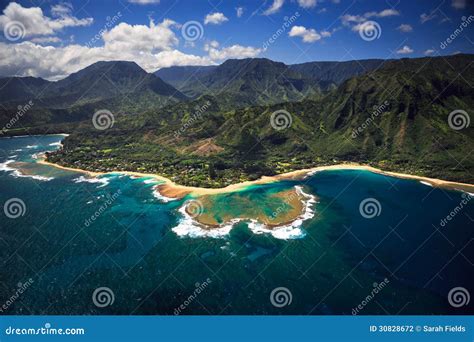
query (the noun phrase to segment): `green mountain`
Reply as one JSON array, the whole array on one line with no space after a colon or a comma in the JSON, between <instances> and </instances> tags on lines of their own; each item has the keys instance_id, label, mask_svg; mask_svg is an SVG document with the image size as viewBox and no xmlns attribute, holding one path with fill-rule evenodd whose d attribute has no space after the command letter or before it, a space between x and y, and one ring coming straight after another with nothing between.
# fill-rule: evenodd
<instances>
[{"instance_id":1,"label":"green mountain","mask_svg":"<svg viewBox=\"0 0 474 342\"><path fill-rule=\"evenodd\" d=\"M170 104L185 101L187 97L155 75L148 73L133 62L97 62L59 81L51 82L39 78L27 77L13 77L0 79L0 104L0 124L4 124L17 114L19 106L23 106L31 100L34 105L27 112L23 114L21 122L23 126L32 126L50 123L81 121L92 116L95 111L102 109L106 109L118 114L135 114L151 109L157 109Z\"/></svg>"},{"instance_id":2,"label":"green mountain","mask_svg":"<svg viewBox=\"0 0 474 342\"><path fill-rule=\"evenodd\" d=\"M149 110L139 115L121 117L113 128L99 132L86 123L82 125L65 140L65 149L49 156L52 161L92 170L138 170L163 174L182 184L205 186L221 186L235 182L312 166L324 165L346 161L355 161L386 169L472 183L474 163L469 156L474 145L474 129L468 126L458 130L450 127L449 114L456 110L465 110L468 121L470 108L474 107L474 92L470 83L474 76L474 55L456 55L447 57L408 59L387 61L379 68L344 81L340 86L316 98L270 105L229 108L227 103L222 101L222 94L200 96L197 100L178 103L156 110ZM215 74L220 67L207 76L211 85L211 75L215 75L215 89L224 87L222 73L240 80L229 87L246 84L255 91L263 84L288 94L290 88L280 89L283 80L275 76L274 87L265 73L259 71L274 68L273 75L280 75L285 65L256 61L242 64L240 69L230 70L225 68ZM249 96L251 101L267 95L257 93ZM280 130L274 128L286 122L292 123ZM272 123L272 115L281 118Z\"/></svg>"},{"instance_id":3,"label":"green mountain","mask_svg":"<svg viewBox=\"0 0 474 342\"><path fill-rule=\"evenodd\" d=\"M254 58L250 59L231 59L216 67L208 68L202 71L201 67L194 67L188 68L186 73L172 73L173 70L182 70L178 68L171 70L158 71L157 74L167 76L167 79L173 78L174 84L178 84L181 91L188 96L196 98L204 94L215 96L223 104L230 108L286 102L299 101L308 96L315 96L320 93L320 88L317 82L305 78L297 72L290 70L285 64L262 58ZM191 72L193 76L184 80ZM177 77L182 74L185 77Z\"/></svg>"}]
</instances>

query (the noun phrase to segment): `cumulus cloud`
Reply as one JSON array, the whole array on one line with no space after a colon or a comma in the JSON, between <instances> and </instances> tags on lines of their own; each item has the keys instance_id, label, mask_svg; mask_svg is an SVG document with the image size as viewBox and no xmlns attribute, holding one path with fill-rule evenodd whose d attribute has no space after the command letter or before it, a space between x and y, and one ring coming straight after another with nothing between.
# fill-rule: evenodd
<instances>
[{"instance_id":1,"label":"cumulus cloud","mask_svg":"<svg viewBox=\"0 0 474 342\"><path fill-rule=\"evenodd\" d=\"M367 12L361 15L356 15L346 14L341 17L341 21L344 26L352 26L353 31L358 31L359 27L354 28L354 25L360 24L365 22L372 18L383 18L392 16L396 16L401 15L399 11L392 9L386 9L380 12Z\"/></svg>"},{"instance_id":2,"label":"cumulus cloud","mask_svg":"<svg viewBox=\"0 0 474 342\"><path fill-rule=\"evenodd\" d=\"M204 50L208 52L209 58L214 61L219 61L232 58L236 59L247 58L252 58L258 56L262 51L262 49L248 46L247 47L239 45L234 45L220 49L218 48L219 46L218 42L212 41L208 44L206 44Z\"/></svg>"},{"instance_id":3,"label":"cumulus cloud","mask_svg":"<svg viewBox=\"0 0 474 342\"><path fill-rule=\"evenodd\" d=\"M156 24L151 20L149 25L133 25L123 22L102 34L103 46L89 46L73 44L65 46L44 46L45 43L53 43L57 41L57 37L34 37L35 41L27 41L16 44L8 44L0 42L0 75L31 76L40 77L52 80L60 79L80 70L89 65L99 61L111 61L118 60L133 61L149 72L153 72L160 68L178 65L211 65L228 58L244 58L256 56L263 50L249 46L234 45L227 47L220 48L218 41L210 41L205 48L206 54L202 56L184 53L178 50L180 41L173 30L177 30L179 25L172 20L166 19Z\"/></svg>"},{"instance_id":4,"label":"cumulus cloud","mask_svg":"<svg viewBox=\"0 0 474 342\"><path fill-rule=\"evenodd\" d=\"M427 56L431 55L435 53L435 50L431 49L427 49L429 50L424 51L424 55L428 55Z\"/></svg>"},{"instance_id":5,"label":"cumulus cloud","mask_svg":"<svg viewBox=\"0 0 474 342\"><path fill-rule=\"evenodd\" d=\"M0 29L4 29L8 23L15 22L20 22L25 28L24 36L27 37L43 35L52 35L66 27L87 26L91 25L93 22L93 18L87 18L79 19L71 15L72 5L68 4L53 5L51 11L54 18L46 17L40 7L34 7L26 8L12 1L4 10L2 15L0 15Z\"/></svg>"},{"instance_id":6,"label":"cumulus cloud","mask_svg":"<svg viewBox=\"0 0 474 342\"><path fill-rule=\"evenodd\" d=\"M304 8L312 8L316 6L317 2L317 0L298 0L299 7L300 6Z\"/></svg>"},{"instance_id":7,"label":"cumulus cloud","mask_svg":"<svg viewBox=\"0 0 474 342\"><path fill-rule=\"evenodd\" d=\"M322 36L315 30L313 29L308 29L303 26L293 26L288 34L291 37L301 37L303 41L304 42L308 43L312 43L317 41L321 39Z\"/></svg>"},{"instance_id":8,"label":"cumulus cloud","mask_svg":"<svg viewBox=\"0 0 474 342\"><path fill-rule=\"evenodd\" d=\"M412 26L408 24L402 24L396 29L399 30L401 32L405 33L412 32L413 30Z\"/></svg>"},{"instance_id":9,"label":"cumulus cloud","mask_svg":"<svg viewBox=\"0 0 474 342\"><path fill-rule=\"evenodd\" d=\"M36 37L31 39L32 42L42 44L52 43L56 43L61 42L61 39L57 37Z\"/></svg>"},{"instance_id":10,"label":"cumulus cloud","mask_svg":"<svg viewBox=\"0 0 474 342\"><path fill-rule=\"evenodd\" d=\"M284 3L284 0L274 0L272 4L268 9L263 12L264 15L271 15L276 13L280 10Z\"/></svg>"},{"instance_id":11,"label":"cumulus cloud","mask_svg":"<svg viewBox=\"0 0 474 342\"><path fill-rule=\"evenodd\" d=\"M406 45L404 46L400 49L395 52L398 54L410 54L414 52L415 51L408 46Z\"/></svg>"},{"instance_id":12,"label":"cumulus cloud","mask_svg":"<svg viewBox=\"0 0 474 342\"><path fill-rule=\"evenodd\" d=\"M244 12L244 8L242 7L237 7L236 10L236 16L240 18L243 14Z\"/></svg>"},{"instance_id":13,"label":"cumulus cloud","mask_svg":"<svg viewBox=\"0 0 474 342\"><path fill-rule=\"evenodd\" d=\"M217 25L222 23L228 21L228 19L223 13L219 12L214 12L216 13L211 13L205 16L204 24L215 24Z\"/></svg>"}]
</instances>

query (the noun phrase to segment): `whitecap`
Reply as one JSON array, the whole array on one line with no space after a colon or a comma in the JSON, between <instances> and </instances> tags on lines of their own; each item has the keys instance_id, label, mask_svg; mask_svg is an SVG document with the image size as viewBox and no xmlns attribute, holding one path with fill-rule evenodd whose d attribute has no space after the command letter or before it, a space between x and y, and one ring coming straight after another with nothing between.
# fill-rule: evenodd
<instances>
[{"instance_id":1,"label":"whitecap","mask_svg":"<svg viewBox=\"0 0 474 342\"><path fill-rule=\"evenodd\" d=\"M214 228L207 228L193 219L186 211L186 205L184 205L178 210L183 216L176 227L171 230L181 237L188 237L197 238L202 237L223 238L228 235L234 224L240 221L237 219L230 222L221 226Z\"/></svg>"},{"instance_id":2,"label":"whitecap","mask_svg":"<svg viewBox=\"0 0 474 342\"><path fill-rule=\"evenodd\" d=\"M49 144L49 146L60 146L63 144L60 142L56 142Z\"/></svg>"},{"instance_id":3,"label":"whitecap","mask_svg":"<svg viewBox=\"0 0 474 342\"><path fill-rule=\"evenodd\" d=\"M12 159L9 160L5 161L4 163L0 163L0 171L4 171L7 172L11 171L15 171L15 169L8 166L11 163L16 161Z\"/></svg>"},{"instance_id":4,"label":"whitecap","mask_svg":"<svg viewBox=\"0 0 474 342\"><path fill-rule=\"evenodd\" d=\"M317 202L315 196L305 193L301 186L295 186L296 192L306 199L304 203L304 211L297 219L286 225L270 228L263 224L255 220L241 219L240 218L234 219L218 227L212 228L207 228L192 218L186 211L186 203L178 210L183 216L178 225L172 229L178 236L199 237L205 237L222 238L228 235L233 226L239 222L248 222L249 229L255 234L271 234L274 238L286 240L293 239L299 239L306 236L306 232L301 227L303 222L314 217L313 205Z\"/></svg>"},{"instance_id":5,"label":"whitecap","mask_svg":"<svg viewBox=\"0 0 474 342\"><path fill-rule=\"evenodd\" d=\"M420 183L430 187L432 187L434 186L430 183L425 181L419 181Z\"/></svg>"},{"instance_id":6,"label":"whitecap","mask_svg":"<svg viewBox=\"0 0 474 342\"><path fill-rule=\"evenodd\" d=\"M168 202L177 200L179 198L173 198L164 196L159 192L158 187L154 187L153 194L154 197L160 201L166 203Z\"/></svg>"},{"instance_id":7,"label":"whitecap","mask_svg":"<svg viewBox=\"0 0 474 342\"><path fill-rule=\"evenodd\" d=\"M27 145L26 148L31 149L39 148L38 147L38 145Z\"/></svg>"},{"instance_id":8,"label":"whitecap","mask_svg":"<svg viewBox=\"0 0 474 342\"><path fill-rule=\"evenodd\" d=\"M54 177L49 177L37 175L33 175L23 174L18 170L15 169L12 173L11 175L18 178L31 178L36 180L45 181L50 181L54 179Z\"/></svg>"},{"instance_id":9,"label":"whitecap","mask_svg":"<svg viewBox=\"0 0 474 342\"><path fill-rule=\"evenodd\" d=\"M11 156L7 157L10 159L12 159L18 157L17 155L13 155Z\"/></svg>"},{"instance_id":10,"label":"whitecap","mask_svg":"<svg viewBox=\"0 0 474 342\"><path fill-rule=\"evenodd\" d=\"M84 183L82 182L91 183L98 183L103 184L101 185L96 188L100 188L105 186L109 184L109 179L105 178L87 178L83 176L81 176L72 180L76 183Z\"/></svg>"}]
</instances>

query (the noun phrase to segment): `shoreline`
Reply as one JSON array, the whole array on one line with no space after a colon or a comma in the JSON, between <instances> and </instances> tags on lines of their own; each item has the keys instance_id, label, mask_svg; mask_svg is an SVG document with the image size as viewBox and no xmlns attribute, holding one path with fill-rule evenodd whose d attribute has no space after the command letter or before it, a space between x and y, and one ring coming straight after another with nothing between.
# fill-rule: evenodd
<instances>
[{"instance_id":1,"label":"shoreline","mask_svg":"<svg viewBox=\"0 0 474 342\"><path fill-rule=\"evenodd\" d=\"M474 193L474 185L470 184L448 181L439 179L382 170L370 166L354 163L345 163L334 165L322 166L306 169L297 170L286 173L273 176L264 176L257 180L232 184L222 188L205 188L180 185L163 176L156 174L128 171L95 172L76 168L68 167L46 161L43 156L43 159L38 159L37 163L50 166L69 171L84 173L94 177L116 173L139 177L152 177L165 183L156 185L156 188L160 194L166 197L178 199L185 197L187 195L196 196L211 195L243 191L248 187L254 185L268 184L284 180L299 180L315 172L334 170L363 170L387 176L404 179L415 180L422 182L426 185L451 190L462 191L470 193Z\"/></svg>"}]
</instances>

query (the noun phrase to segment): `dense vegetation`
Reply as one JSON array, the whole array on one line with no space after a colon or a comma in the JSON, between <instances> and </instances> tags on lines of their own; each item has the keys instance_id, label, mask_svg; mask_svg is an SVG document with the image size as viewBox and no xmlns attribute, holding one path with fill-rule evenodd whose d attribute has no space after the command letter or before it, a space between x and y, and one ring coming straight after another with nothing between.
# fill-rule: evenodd
<instances>
[{"instance_id":1,"label":"dense vegetation","mask_svg":"<svg viewBox=\"0 0 474 342\"><path fill-rule=\"evenodd\" d=\"M472 183L474 165L470 156L474 139L474 130L469 127L459 130L452 129L448 123L448 113L458 109L469 111L474 105L474 91L469 83L474 77L474 55L458 55L448 57L409 59L386 61L382 66L345 81L336 88L308 93L306 97L287 99L296 88L293 82L286 83L275 75L284 65L266 60L247 60L247 69L237 69L242 73L216 76L219 91L159 108L151 107L132 113L116 112L114 126L104 131L96 130L89 119L76 123L59 123L48 126L47 131L63 129L72 134L65 140L64 149L49 155L48 160L64 165L99 171L130 170L163 174L181 184L211 187L218 187L237 182L308 167L350 161L368 164L385 169ZM291 114L291 126L277 131L271 124L272 113L283 109ZM263 95L256 90L267 84L272 96ZM220 67L214 67L204 73L209 77ZM250 96L243 85L250 85L254 94ZM231 77L228 89L223 83L226 77ZM232 106L243 95L246 106L239 102ZM137 97L135 105L138 109L142 97ZM280 93L284 102L275 103ZM30 132L45 128L36 126ZM268 104L256 105L263 101L268 100ZM307 82L317 85L317 80ZM270 82L274 78L275 88Z\"/></svg>"}]
</instances>

